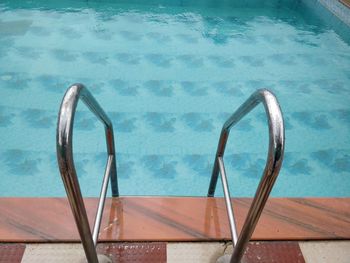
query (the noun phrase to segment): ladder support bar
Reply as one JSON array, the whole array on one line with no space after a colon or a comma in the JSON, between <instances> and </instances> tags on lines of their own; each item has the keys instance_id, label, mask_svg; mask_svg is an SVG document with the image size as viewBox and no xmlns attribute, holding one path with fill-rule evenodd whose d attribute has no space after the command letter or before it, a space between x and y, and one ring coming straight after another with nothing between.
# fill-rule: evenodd
<instances>
[{"instance_id":1,"label":"ladder support bar","mask_svg":"<svg viewBox=\"0 0 350 263\"><path fill-rule=\"evenodd\" d=\"M227 178L223 159L222 157L219 157L217 161L219 166L221 177L222 184L224 192L224 197L229 221L231 234L233 241L233 245L235 246L237 242L238 237L237 236L237 229L235 220L234 213L232 206Z\"/></svg>"},{"instance_id":2,"label":"ladder support bar","mask_svg":"<svg viewBox=\"0 0 350 263\"><path fill-rule=\"evenodd\" d=\"M223 159L226 145L231 128L243 118L247 114L260 103L263 103L268 118L269 134L269 143L267 161L264 169L263 174L257 189L252 203L234 249L230 263L239 263L244 253L246 247L252 235L274 184L281 168L284 154L284 149L285 141L283 116L278 102L274 94L267 89L261 89L253 93L236 111L224 124L221 133L216 154L208 193L208 197L214 197L219 171L224 171L222 159ZM233 240L235 239L233 235Z\"/></svg>"}]
</instances>

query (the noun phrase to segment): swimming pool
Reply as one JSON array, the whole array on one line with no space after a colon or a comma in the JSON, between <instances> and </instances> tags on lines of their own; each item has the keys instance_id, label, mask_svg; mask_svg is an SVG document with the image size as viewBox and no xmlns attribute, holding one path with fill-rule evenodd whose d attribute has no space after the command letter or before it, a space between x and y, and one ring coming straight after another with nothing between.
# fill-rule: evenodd
<instances>
[{"instance_id":1,"label":"swimming pool","mask_svg":"<svg viewBox=\"0 0 350 263\"><path fill-rule=\"evenodd\" d=\"M0 2L0 148L1 196L65 196L57 165L55 147L56 120L61 99L69 85L76 82L84 83L111 117L115 131L120 195L173 195L202 196L206 194L220 129L226 118L257 88L268 88L275 93L280 102L286 124L286 150L284 163L272 196L350 196L350 52L349 29L340 23L332 24L333 17L320 7L312 10L302 1L158 1L4 1ZM266 120L262 107L258 107L232 130L225 157L232 195L249 196L254 193L266 159L268 138ZM98 195L106 158L103 127L83 105L79 104L74 133L74 149L78 175L84 195L91 196Z\"/></svg>"}]
</instances>

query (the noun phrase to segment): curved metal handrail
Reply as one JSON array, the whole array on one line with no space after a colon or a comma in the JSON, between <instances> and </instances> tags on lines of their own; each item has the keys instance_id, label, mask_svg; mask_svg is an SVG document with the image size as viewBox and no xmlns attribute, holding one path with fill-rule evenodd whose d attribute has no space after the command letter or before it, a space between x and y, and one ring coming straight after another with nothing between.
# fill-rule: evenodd
<instances>
[{"instance_id":1,"label":"curved metal handrail","mask_svg":"<svg viewBox=\"0 0 350 263\"><path fill-rule=\"evenodd\" d=\"M282 114L279 104L274 94L268 90L262 89L255 92L248 98L224 124L221 132L214 164L211 180L208 192L208 197L213 197L217 183L218 176L220 171L223 186L226 205L234 247L234 251L230 261L232 263L239 263L244 253L244 252L262 212L280 170L283 161L285 140L284 131L284 126ZM227 180L223 159L226 145L231 128L243 118L248 113L260 103L263 103L268 118L269 130L269 144L267 162L261 179L239 237L237 239L237 231L232 208Z\"/></svg>"},{"instance_id":2,"label":"curved metal handrail","mask_svg":"<svg viewBox=\"0 0 350 263\"><path fill-rule=\"evenodd\" d=\"M61 104L58 118L57 129L57 135L56 142L58 163L62 179L64 183L68 198L75 220L82 242L88 262L91 263L98 263L98 259L96 249L97 239L100 227L102 214L106 196L109 178L111 178L112 196L119 196L118 188L114 141L113 128L111 121L103 110L83 84L74 84L67 89ZM80 98L104 125L107 145L108 158L99 201L94 227L92 236L77 176L73 158L72 139L73 141L73 125L76 108Z\"/></svg>"}]
</instances>

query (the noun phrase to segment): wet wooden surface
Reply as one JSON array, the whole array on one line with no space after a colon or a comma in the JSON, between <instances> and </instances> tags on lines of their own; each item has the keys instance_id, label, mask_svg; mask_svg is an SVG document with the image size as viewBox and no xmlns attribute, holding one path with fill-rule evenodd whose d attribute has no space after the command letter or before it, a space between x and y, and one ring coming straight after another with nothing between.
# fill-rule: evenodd
<instances>
[{"instance_id":1,"label":"wet wooden surface","mask_svg":"<svg viewBox=\"0 0 350 263\"><path fill-rule=\"evenodd\" d=\"M349 8L350 8L350 0L340 0L341 4L342 3Z\"/></svg>"},{"instance_id":2,"label":"wet wooden surface","mask_svg":"<svg viewBox=\"0 0 350 263\"><path fill-rule=\"evenodd\" d=\"M191 241L230 240L230 235L224 201L222 198L188 198L166 197L122 197L107 199L101 227L100 240L105 241ZM253 240L309 240L350 239L350 198L272 198L268 202L263 214L253 235ZM0 198L0 241L5 242L75 242L80 240L67 200L63 198ZM249 198L239 198L232 201L239 229L240 229L251 202ZM89 218L92 224L98 200L94 198L89 198L85 200Z\"/></svg>"}]
</instances>

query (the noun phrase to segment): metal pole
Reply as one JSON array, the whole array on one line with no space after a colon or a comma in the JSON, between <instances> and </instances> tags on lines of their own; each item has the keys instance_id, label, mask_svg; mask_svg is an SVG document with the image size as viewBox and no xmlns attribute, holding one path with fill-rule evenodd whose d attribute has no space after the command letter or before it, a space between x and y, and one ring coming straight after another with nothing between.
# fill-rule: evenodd
<instances>
[{"instance_id":1,"label":"metal pole","mask_svg":"<svg viewBox=\"0 0 350 263\"><path fill-rule=\"evenodd\" d=\"M105 173L101 190L98 207L95 219L94 227L93 232L93 243L96 248L100 228L101 224L101 221L105 203L108 185L109 179L109 175L110 175L113 163L113 157L111 154L108 158L107 164L106 166Z\"/></svg>"},{"instance_id":2,"label":"metal pole","mask_svg":"<svg viewBox=\"0 0 350 263\"><path fill-rule=\"evenodd\" d=\"M231 233L233 244L235 246L237 242L238 239L237 234L237 229L234 214L230 197L229 187L228 185L226 173L223 160L220 156L217 160L220 171L222 184L224 192L224 196L225 200L227 213L228 215Z\"/></svg>"}]
</instances>

